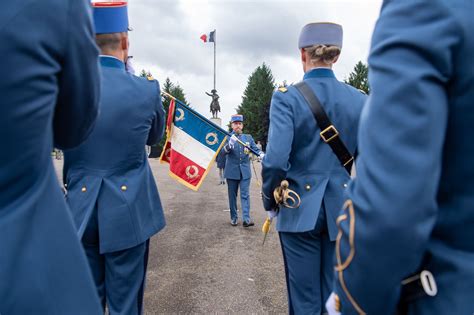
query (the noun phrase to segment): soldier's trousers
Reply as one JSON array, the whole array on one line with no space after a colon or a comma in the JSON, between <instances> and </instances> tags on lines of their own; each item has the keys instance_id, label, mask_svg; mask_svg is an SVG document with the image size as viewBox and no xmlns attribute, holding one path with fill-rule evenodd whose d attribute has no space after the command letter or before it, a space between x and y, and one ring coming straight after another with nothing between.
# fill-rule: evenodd
<instances>
[{"instance_id":1,"label":"soldier's trousers","mask_svg":"<svg viewBox=\"0 0 474 315\"><path fill-rule=\"evenodd\" d=\"M248 179L235 180L233 179L227 179L229 204L231 220L237 220L238 216L237 211L237 196L240 185L240 192L242 211L242 217L243 221L250 222L250 203L249 190L251 178Z\"/></svg>"},{"instance_id":2,"label":"soldier's trousers","mask_svg":"<svg viewBox=\"0 0 474 315\"><path fill-rule=\"evenodd\" d=\"M104 309L106 304L110 315L126 314L129 315L138 315L143 313L143 299L148 258L149 240L134 247L119 251L108 253L100 254L99 249L99 232L97 218L97 206L89 221L83 236L82 241L95 283L100 300Z\"/></svg>"},{"instance_id":3,"label":"soldier's trousers","mask_svg":"<svg viewBox=\"0 0 474 315\"><path fill-rule=\"evenodd\" d=\"M279 233L285 266L285 271L288 295L289 314L321 314L325 312L325 302L328 298L331 292L334 272L333 258L334 252L334 242L331 242L327 231L324 207L320 212L315 228L311 231L298 233L282 232Z\"/></svg>"}]
</instances>

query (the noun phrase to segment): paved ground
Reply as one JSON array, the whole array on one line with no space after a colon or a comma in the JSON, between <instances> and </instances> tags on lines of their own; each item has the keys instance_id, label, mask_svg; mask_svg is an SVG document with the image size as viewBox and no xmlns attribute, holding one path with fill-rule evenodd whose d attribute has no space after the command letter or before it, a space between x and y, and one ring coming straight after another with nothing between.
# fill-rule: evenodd
<instances>
[{"instance_id":1,"label":"paved ground","mask_svg":"<svg viewBox=\"0 0 474 315\"><path fill-rule=\"evenodd\" d=\"M159 189L167 221L167 227L151 240L150 256L145 297L145 314L172 313L240 313L244 314L257 313L287 313L286 290L281 252L277 234L273 227L263 248L261 229L265 216L261 203L258 184L253 177L251 185L251 214L256 224L253 228L243 228L240 221L236 228L230 225L227 197L227 186L218 185L217 169L211 171L198 192L194 192L176 182L167 175L167 167L156 160L149 159ZM58 171L61 166L61 161L54 161ZM260 163L255 164L260 178Z\"/></svg>"}]
</instances>

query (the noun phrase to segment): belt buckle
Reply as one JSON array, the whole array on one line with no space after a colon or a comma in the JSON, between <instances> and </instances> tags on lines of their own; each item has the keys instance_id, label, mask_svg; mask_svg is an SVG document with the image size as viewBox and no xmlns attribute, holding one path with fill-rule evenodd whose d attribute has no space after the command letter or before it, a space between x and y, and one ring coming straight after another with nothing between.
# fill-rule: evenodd
<instances>
[{"instance_id":1,"label":"belt buckle","mask_svg":"<svg viewBox=\"0 0 474 315\"><path fill-rule=\"evenodd\" d=\"M319 133L324 142L328 143L339 135L339 133L336 128L332 125L331 125ZM330 134L326 136L326 133L328 133Z\"/></svg>"}]
</instances>

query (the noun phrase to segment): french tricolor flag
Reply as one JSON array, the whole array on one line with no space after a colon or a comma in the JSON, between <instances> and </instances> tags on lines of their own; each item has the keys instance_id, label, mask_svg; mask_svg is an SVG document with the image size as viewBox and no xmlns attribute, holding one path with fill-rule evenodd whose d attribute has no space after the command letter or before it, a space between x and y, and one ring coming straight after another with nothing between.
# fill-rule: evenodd
<instances>
[{"instance_id":1,"label":"french tricolor flag","mask_svg":"<svg viewBox=\"0 0 474 315\"><path fill-rule=\"evenodd\" d=\"M204 41L202 42L215 42L216 32L216 30L215 30L213 31L212 31L208 34L204 34L200 36L200 39Z\"/></svg>"},{"instance_id":2,"label":"french tricolor flag","mask_svg":"<svg viewBox=\"0 0 474 315\"><path fill-rule=\"evenodd\" d=\"M170 164L169 175L182 184L195 191L197 191L201 185L212 165L218 153L226 141L227 136L225 132L185 105L177 104L171 99L168 116L167 125L167 139L159 161Z\"/></svg>"}]
</instances>

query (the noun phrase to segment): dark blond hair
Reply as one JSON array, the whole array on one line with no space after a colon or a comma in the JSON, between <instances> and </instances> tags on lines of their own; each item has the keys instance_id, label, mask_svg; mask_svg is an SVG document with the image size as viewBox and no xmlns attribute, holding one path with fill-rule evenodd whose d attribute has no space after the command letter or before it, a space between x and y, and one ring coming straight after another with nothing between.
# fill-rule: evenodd
<instances>
[{"instance_id":1,"label":"dark blond hair","mask_svg":"<svg viewBox=\"0 0 474 315\"><path fill-rule=\"evenodd\" d=\"M307 54L312 64L321 61L327 64L331 64L335 62L336 58L340 55L341 51L340 47L329 45L330 46L322 45L316 45L304 48L304 50Z\"/></svg>"}]
</instances>

